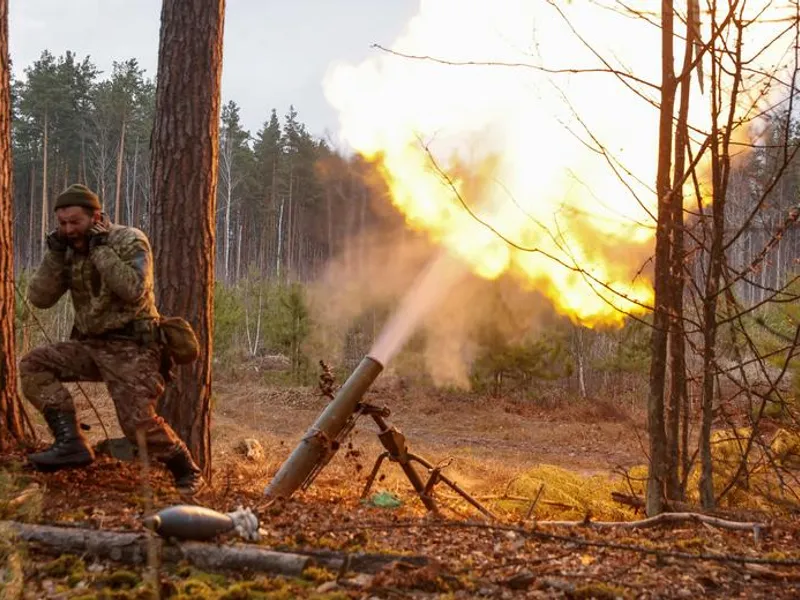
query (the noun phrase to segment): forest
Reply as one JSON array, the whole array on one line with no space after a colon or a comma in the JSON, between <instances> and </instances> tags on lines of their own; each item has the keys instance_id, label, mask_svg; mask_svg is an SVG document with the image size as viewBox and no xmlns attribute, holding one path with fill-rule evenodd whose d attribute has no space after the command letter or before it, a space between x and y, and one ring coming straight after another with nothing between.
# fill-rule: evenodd
<instances>
[{"instance_id":1,"label":"forest","mask_svg":"<svg viewBox=\"0 0 800 600\"><path fill-rule=\"evenodd\" d=\"M164 0L158 73L146 73L135 57L117 56L110 72L100 72L92 57L43 49L37 61L18 72L8 61L8 35L1 36L0 161L0 447L2 598L450 598L497 597L631 598L714 597L791 598L800 593L800 425L799 300L800 134L796 104L799 19L790 9L737 2L663 2L660 11L618 3L540 3L597 63L596 68L542 66L549 54L499 55L428 53L424 43L374 48L380 59L437 71L450 85L489 73L523 81L529 72L588 77L596 70L653 111L645 181L624 149L624 105L596 116L590 105L602 99L569 97L570 86L555 87L570 142L598 160L607 173L568 177L595 205L569 200L540 212L497 175L506 163L548 180L558 140L520 126L522 158L492 152L493 135L486 134L487 159L474 165L451 149L440 122L427 131L407 131L403 148L353 135L350 145L312 135L294 106L265 107L259 130L246 130L237 100L220 95L224 0L203 0L195 13L173 0ZM17 380L19 361L33 349L70 338L75 312L68 294L50 309L36 308L27 300L32 277L48 252L58 194L77 181L96 191L111 222L140 229L152 241L158 310L187 319L198 336L199 359L177 371L156 409L184 441L210 485L198 504L233 522L252 509L257 528L225 526L212 545L194 534L155 535L144 524L155 512L184 504L143 446L125 440L110 394L99 382L68 384L98 459L87 469L42 474L25 467L25 453L49 445L48 423L23 396ZM645 26L658 57L658 83L579 33L582 10ZM387 141L405 126L405 107L369 116L356 101L361 126ZM516 218L471 201L491 186L502 187ZM633 197L622 234L595 225L628 205L607 190ZM439 210L424 210L408 198L426 194L425 180L439 187ZM516 124L464 123L463 145L473 151L471 135ZM485 275L491 244L501 245L509 266ZM351 400L337 428L324 418ZM168 75L195 61L184 82ZM7 29L7 0L0 0L0 26ZM184 48L169 33L191 31ZM460 251L487 236L482 252ZM287 497L269 497L281 485L291 487ZM303 447L320 453L304 465ZM551 266L532 268L537 253ZM435 93L427 110L439 116ZM370 100L368 80L357 91Z\"/></svg>"}]
</instances>

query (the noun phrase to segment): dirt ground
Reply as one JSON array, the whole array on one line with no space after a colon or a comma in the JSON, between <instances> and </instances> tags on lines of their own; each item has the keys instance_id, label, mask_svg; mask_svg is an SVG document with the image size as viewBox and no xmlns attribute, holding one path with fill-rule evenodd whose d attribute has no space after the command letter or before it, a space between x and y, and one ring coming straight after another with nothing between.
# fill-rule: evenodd
<instances>
[{"instance_id":1,"label":"dirt ground","mask_svg":"<svg viewBox=\"0 0 800 600\"><path fill-rule=\"evenodd\" d=\"M437 493L446 511L444 520L427 515L395 465L387 464L373 490L388 492L402 504L395 508L380 508L359 500L366 475L381 450L371 421L361 420L350 445L340 451L310 489L279 505L267 505L262 494L264 486L328 401L313 388L274 387L240 378L215 383L212 437L215 449L213 487L201 500L204 505L224 512L242 505L252 508L260 518L263 547L294 552L387 555L397 558L375 573L327 573L319 569L299 579L280 580L247 573L203 580L201 588L183 567L163 566L160 571L161 597L188 598L475 598L697 598L800 598L800 531L793 520L767 517L769 524L755 539L752 531L732 531L690 523L643 529L602 529L537 525L501 510L498 521L488 522L444 490ZM437 465L449 465L443 471L484 502L497 495L522 472L542 464L556 465L587 476L645 463L643 415L623 413L602 402L575 402L555 411L505 399L479 399L473 395L419 389L388 379L375 385L366 400L392 409L389 421L405 433L411 450ZM20 480L45 491L38 522L78 527L141 531L143 514L180 502L163 471L155 467L145 481L139 464L102 457L88 469L48 474L21 471L22 456L4 456L5 470L20 473ZM32 547L24 568L24 598L155 598L139 567L125 586L107 587L119 566L82 556L81 578L52 569L53 558ZM111 405L100 386L85 386L112 438L119 435ZM104 438L98 418L76 390L82 417L94 442ZM266 457L250 461L238 455L236 445L248 437L261 443Z\"/></svg>"},{"instance_id":2,"label":"dirt ground","mask_svg":"<svg viewBox=\"0 0 800 600\"><path fill-rule=\"evenodd\" d=\"M642 443L645 439L643 419L612 409L607 402L579 401L555 411L536 407L533 403L517 402L506 399L481 398L469 393L447 392L411 387L396 380L383 381L379 379L364 399L371 404L388 407L392 413L388 420L404 433L412 450L431 457L432 461L453 457L456 463L488 461L501 464L512 470L540 463L554 464L585 472L600 472L641 463L644 458ZM257 383L223 382L216 384L218 403L214 426L217 441L223 449L245 435L269 444L279 441L293 447L328 402L315 388L288 389L267 388ZM354 443L371 456L377 456L379 447L375 439L376 426L367 418L360 421Z\"/></svg>"}]
</instances>

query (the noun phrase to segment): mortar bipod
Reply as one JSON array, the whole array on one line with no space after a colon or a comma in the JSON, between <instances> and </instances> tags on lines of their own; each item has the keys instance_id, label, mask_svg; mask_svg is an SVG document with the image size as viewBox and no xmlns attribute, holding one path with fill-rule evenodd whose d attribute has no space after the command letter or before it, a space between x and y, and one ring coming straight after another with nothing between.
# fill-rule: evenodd
<instances>
[{"instance_id":1,"label":"mortar bipod","mask_svg":"<svg viewBox=\"0 0 800 600\"><path fill-rule=\"evenodd\" d=\"M485 516L491 519L496 519L496 517L456 483L441 473L442 467L435 467L425 459L409 452L407 446L405 435L401 431L387 423L385 419L391 413L387 407L379 407L361 402L358 407L360 414L371 416L379 428L378 437L385 450L377 459L373 468L367 479L361 498L366 498L383 463L387 458L391 461L398 463L425 507L438 516L439 512L432 495L433 489L438 482L444 483ZM425 484L411 462L417 462L426 469L429 475Z\"/></svg>"}]
</instances>

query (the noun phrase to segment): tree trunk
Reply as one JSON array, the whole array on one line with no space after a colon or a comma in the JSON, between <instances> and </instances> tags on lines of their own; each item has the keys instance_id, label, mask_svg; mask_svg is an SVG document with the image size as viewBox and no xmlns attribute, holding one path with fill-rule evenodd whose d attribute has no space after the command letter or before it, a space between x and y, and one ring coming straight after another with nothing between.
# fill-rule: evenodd
<instances>
[{"instance_id":1,"label":"tree trunk","mask_svg":"<svg viewBox=\"0 0 800 600\"><path fill-rule=\"evenodd\" d=\"M125 119L123 119L121 125L121 130L117 158L115 189L115 205L114 220L118 223L122 223L121 202L121 192L122 170L123 165L126 124Z\"/></svg>"},{"instance_id":2,"label":"tree trunk","mask_svg":"<svg viewBox=\"0 0 800 600\"><path fill-rule=\"evenodd\" d=\"M235 571L262 572L297 577L309 566L318 566L335 571L349 570L354 572L377 573L393 562L400 560L409 565L424 566L431 562L427 557L412 555L354 553L350 554L324 550L309 550L302 553L276 552L251 543L221 544L212 542L178 541L166 544L159 537L151 541L146 534L138 532L93 530L76 527L64 527L21 523L13 521L0 521L0 526L11 532L22 541L39 545L44 550L56 554L71 553L107 559L140 566L146 562L148 554L148 545L156 544L160 551L160 557L163 562L173 564L186 562L206 571Z\"/></svg>"},{"instance_id":3,"label":"tree trunk","mask_svg":"<svg viewBox=\"0 0 800 600\"><path fill-rule=\"evenodd\" d=\"M294 183L293 162L290 166L288 195L286 211L285 260L285 278L288 282L292 274L293 263L294 223Z\"/></svg>"},{"instance_id":4,"label":"tree trunk","mask_svg":"<svg viewBox=\"0 0 800 600\"><path fill-rule=\"evenodd\" d=\"M232 193L232 175L229 171L229 175L226 187L226 199L224 223L224 279L227 284L231 283L230 272L230 249L231 227L231 215Z\"/></svg>"},{"instance_id":5,"label":"tree trunk","mask_svg":"<svg viewBox=\"0 0 800 600\"><path fill-rule=\"evenodd\" d=\"M184 367L159 403L159 411L185 440L196 459L209 475L211 462L210 437L211 364L213 324L213 295L215 244L215 224L222 51L225 0L198 0L188 3L177 0L164 0L162 7L155 121L152 139L152 201L150 225L155 253L156 289L162 312L167 315L179 315L189 319L201 344L201 357L192 365Z\"/></svg>"},{"instance_id":6,"label":"tree trunk","mask_svg":"<svg viewBox=\"0 0 800 600\"><path fill-rule=\"evenodd\" d=\"M86 158L85 141L85 137L82 133L81 143L80 162L80 166L79 181L84 183L88 185L87 177Z\"/></svg>"},{"instance_id":7,"label":"tree trunk","mask_svg":"<svg viewBox=\"0 0 800 600\"><path fill-rule=\"evenodd\" d=\"M42 189L42 200L40 250L42 257L44 254L45 239L47 234L48 220L47 182L48 162L48 114L46 110L44 118L43 149Z\"/></svg>"},{"instance_id":8,"label":"tree trunk","mask_svg":"<svg viewBox=\"0 0 800 600\"><path fill-rule=\"evenodd\" d=\"M330 185L326 185L325 190L327 214L327 260L332 261L334 252L333 233L333 219L332 196L330 189Z\"/></svg>"},{"instance_id":9,"label":"tree trunk","mask_svg":"<svg viewBox=\"0 0 800 600\"><path fill-rule=\"evenodd\" d=\"M235 281L238 283L240 279L241 267L242 244L243 228L241 221L241 214L239 217L238 233L237 246L236 262L235 271Z\"/></svg>"},{"instance_id":10,"label":"tree trunk","mask_svg":"<svg viewBox=\"0 0 800 600\"><path fill-rule=\"evenodd\" d=\"M699 485L701 505L706 509L713 509L716 503L713 482L713 462L710 439L712 426L715 383L718 376L716 362L716 339L718 327L717 310L720 278L722 273L724 246L725 208L730 170L730 159L729 148L733 117L733 108L722 128L719 122L722 109L718 98L722 68L715 58L712 62L711 86L712 110L711 137L712 217L711 246L709 252L709 265L702 305L703 353L702 417L700 447L701 475ZM735 107L741 74L741 30L735 45L736 70L729 93L730 105Z\"/></svg>"},{"instance_id":11,"label":"tree trunk","mask_svg":"<svg viewBox=\"0 0 800 600\"><path fill-rule=\"evenodd\" d=\"M662 73L658 161L656 188L658 203L654 275L655 289L653 327L651 342L652 355L649 378L648 423L650 461L647 485L647 515L652 516L663 512L667 458L666 435L664 413L664 397L666 378L666 361L669 318L669 287L670 229L669 212L671 187L670 180L672 149L672 123L675 95L675 79L673 69L673 44L674 12L671 0L662 0Z\"/></svg>"},{"instance_id":12,"label":"tree trunk","mask_svg":"<svg viewBox=\"0 0 800 600\"><path fill-rule=\"evenodd\" d=\"M137 228L141 227L140 220L138 214L138 204L136 198L137 172L139 148L139 139L137 135L135 142L132 175L132 181L130 197L130 214L131 216L129 224Z\"/></svg>"},{"instance_id":13,"label":"tree trunk","mask_svg":"<svg viewBox=\"0 0 800 600\"><path fill-rule=\"evenodd\" d=\"M278 245L276 256L276 278L280 281L281 275L282 254L283 248L283 221L285 200L282 196L280 206L277 227L277 247Z\"/></svg>"},{"instance_id":14,"label":"tree trunk","mask_svg":"<svg viewBox=\"0 0 800 600\"><path fill-rule=\"evenodd\" d=\"M37 245L35 235L36 214L35 209L36 204L35 199L35 190L36 174L35 163L32 159L31 164L30 183L29 212L28 235L29 233L27 264L29 269L35 268L35 258Z\"/></svg>"},{"instance_id":15,"label":"tree trunk","mask_svg":"<svg viewBox=\"0 0 800 600\"><path fill-rule=\"evenodd\" d=\"M13 252L13 219L11 135L10 64L8 50L8 0L0 0L0 450L4 451L23 438L23 434L20 416L21 406L17 392L17 382L15 352L15 329L14 325L15 307Z\"/></svg>"},{"instance_id":16,"label":"tree trunk","mask_svg":"<svg viewBox=\"0 0 800 600\"><path fill-rule=\"evenodd\" d=\"M666 496L671 500L684 500L685 481L688 476L688 438L686 430L689 418L683 418L684 432L681 431L681 415L687 416L688 391L687 387L683 309L684 277L683 269L684 251L683 185L688 142L688 119L694 52L697 31L693 25L700 16L694 14L695 2L688 2L687 32L680 85L680 102L676 127L672 194L670 198L669 215L672 242L670 248L670 331L669 335L670 377L670 387L666 413L667 464L666 483ZM679 472L682 465L683 473Z\"/></svg>"}]
</instances>

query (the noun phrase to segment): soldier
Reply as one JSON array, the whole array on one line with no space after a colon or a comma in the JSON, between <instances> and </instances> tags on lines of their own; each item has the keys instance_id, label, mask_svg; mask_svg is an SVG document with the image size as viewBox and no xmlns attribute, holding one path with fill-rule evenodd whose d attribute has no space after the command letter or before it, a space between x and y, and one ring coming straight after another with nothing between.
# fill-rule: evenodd
<instances>
[{"instance_id":1,"label":"soldier","mask_svg":"<svg viewBox=\"0 0 800 600\"><path fill-rule=\"evenodd\" d=\"M155 306L152 252L146 235L138 229L112 224L102 212L98 196L84 185L74 184L59 195L54 206L59 226L46 237L47 250L41 264L31 280L28 293L30 302L38 308L51 308L66 291L70 292L75 314L71 340L35 348L20 361L21 388L30 402L43 414L56 441L47 450L29 455L28 459L37 469L49 471L88 465L94 460L94 453L79 428L72 396L61 383L75 381L102 381L106 383L125 436L136 445L137 430L144 431L149 456L162 461L171 472L179 493L192 497L205 485L202 475L186 447L173 430L155 411L155 406L165 387L162 371L163 348L158 331L159 314Z\"/></svg>"}]
</instances>

